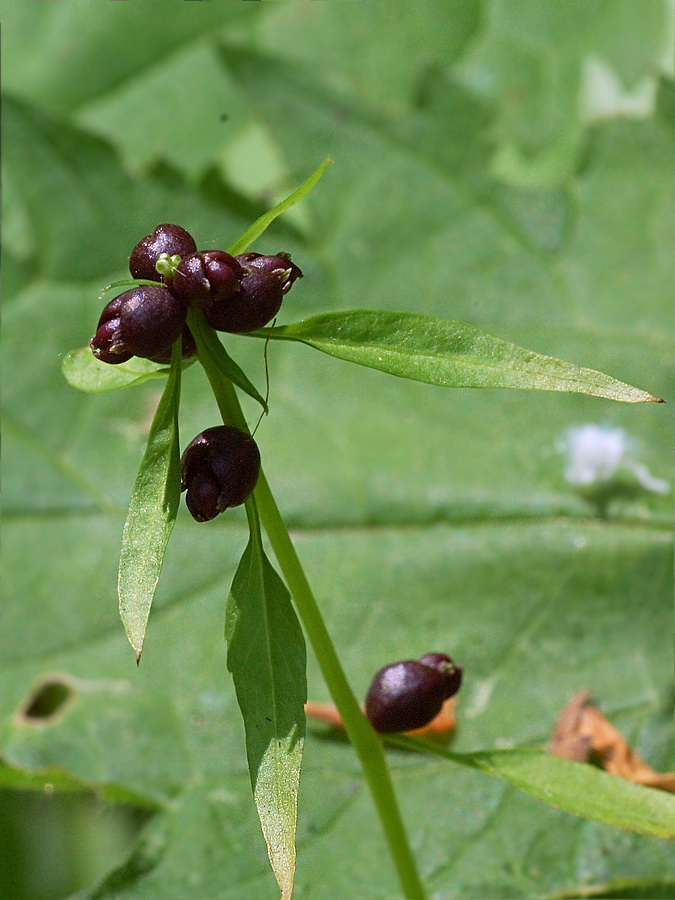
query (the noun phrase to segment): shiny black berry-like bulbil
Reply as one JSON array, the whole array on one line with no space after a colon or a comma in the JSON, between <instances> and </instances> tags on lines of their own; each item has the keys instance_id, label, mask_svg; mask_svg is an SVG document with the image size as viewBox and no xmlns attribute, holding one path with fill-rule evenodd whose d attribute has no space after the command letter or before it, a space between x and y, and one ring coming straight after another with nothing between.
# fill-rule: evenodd
<instances>
[{"instance_id":1,"label":"shiny black berry-like bulbil","mask_svg":"<svg viewBox=\"0 0 675 900\"><path fill-rule=\"evenodd\" d=\"M212 519L229 507L240 505L248 499L256 485L260 470L260 456L258 448L253 438L235 427L222 425L209 428L195 437L186 448L181 458L182 490L187 491L186 503L191 514L199 523Z\"/></svg>"},{"instance_id":2,"label":"shiny black berry-like bulbil","mask_svg":"<svg viewBox=\"0 0 675 900\"><path fill-rule=\"evenodd\" d=\"M174 275L171 288L176 297L197 308L207 309L217 302L228 300L240 289L240 278L244 273L236 259L226 252L217 250L193 253L183 258Z\"/></svg>"},{"instance_id":3,"label":"shiny black berry-like bulbil","mask_svg":"<svg viewBox=\"0 0 675 900\"><path fill-rule=\"evenodd\" d=\"M197 355L197 348L195 339L187 324L182 328L181 339L181 353L183 361ZM172 347L168 346L163 352L149 358L154 362L160 363L166 365L171 364L172 354Z\"/></svg>"},{"instance_id":4,"label":"shiny black berry-like bulbil","mask_svg":"<svg viewBox=\"0 0 675 900\"><path fill-rule=\"evenodd\" d=\"M438 653L430 653L420 657L419 662L438 670L446 679L446 683L449 697L457 693L461 685L463 672L463 666L455 664L449 657L444 654Z\"/></svg>"},{"instance_id":5,"label":"shiny black berry-like bulbil","mask_svg":"<svg viewBox=\"0 0 675 900\"><path fill-rule=\"evenodd\" d=\"M206 319L213 328L220 331L234 333L243 333L253 331L263 327L276 315L282 304L284 283L278 275L261 269L252 268L240 281L240 290L228 300L216 303L205 310Z\"/></svg>"},{"instance_id":6,"label":"shiny black berry-like bulbil","mask_svg":"<svg viewBox=\"0 0 675 900\"><path fill-rule=\"evenodd\" d=\"M260 329L273 319L280 309L284 295L289 291L295 281L303 275L299 267L292 262L289 253L280 252L272 256L265 256L252 251L236 256L236 261L240 268L239 290L228 299L211 304L205 311L208 323L217 330L232 333L244 333Z\"/></svg>"},{"instance_id":7,"label":"shiny black berry-like bulbil","mask_svg":"<svg viewBox=\"0 0 675 900\"><path fill-rule=\"evenodd\" d=\"M177 256L182 258L196 251L198 247L191 235L181 227L173 224L165 223L157 226L151 234L146 236L134 247L129 258L129 266L132 276L138 279L158 281L160 277L155 267L161 254L165 254L169 257Z\"/></svg>"},{"instance_id":8,"label":"shiny black berry-like bulbil","mask_svg":"<svg viewBox=\"0 0 675 900\"><path fill-rule=\"evenodd\" d=\"M89 341L90 348L95 358L102 362L114 365L125 362L133 358L134 354L125 349L120 339L118 318L112 318L106 321L100 321L96 332Z\"/></svg>"},{"instance_id":9,"label":"shiny black berry-like bulbil","mask_svg":"<svg viewBox=\"0 0 675 900\"><path fill-rule=\"evenodd\" d=\"M304 277L301 269L292 261L289 253L281 251L272 256L266 256L253 252L247 252L236 257L237 260L248 273L252 268L276 274L283 282L282 293L286 294L297 279Z\"/></svg>"},{"instance_id":10,"label":"shiny black berry-like bulbil","mask_svg":"<svg viewBox=\"0 0 675 900\"><path fill-rule=\"evenodd\" d=\"M168 289L162 286L147 285L134 288L116 297L105 306L99 320L96 332L90 341L90 346L95 357L105 362L115 364L128 360L131 356L152 357L163 353L176 341L186 323L186 307L174 297Z\"/></svg>"},{"instance_id":11,"label":"shiny black berry-like bulbil","mask_svg":"<svg viewBox=\"0 0 675 900\"><path fill-rule=\"evenodd\" d=\"M462 666L457 666L447 657L441 654L428 654L420 660L407 660L391 664L378 671L373 680L366 696L365 709L366 715L375 730L381 733L389 733L414 730L427 725L440 711L444 701L456 693L461 683Z\"/></svg>"}]
</instances>

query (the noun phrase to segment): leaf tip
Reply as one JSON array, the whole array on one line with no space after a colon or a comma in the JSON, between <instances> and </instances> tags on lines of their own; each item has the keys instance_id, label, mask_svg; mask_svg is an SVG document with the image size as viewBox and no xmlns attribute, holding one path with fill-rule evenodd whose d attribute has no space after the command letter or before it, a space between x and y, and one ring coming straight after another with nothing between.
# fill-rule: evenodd
<instances>
[{"instance_id":1,"label":"leaf tip","mask_svg":"<svg viewBox=\"0 0 675 900\"><path fill-rule=\"evenodd\" d=\"M133 650L136 663L139 667L144 645L144 635L138 635L128 628L125 622L125 627L126 635L132 650Z\"/></svg>"}]
</instances>

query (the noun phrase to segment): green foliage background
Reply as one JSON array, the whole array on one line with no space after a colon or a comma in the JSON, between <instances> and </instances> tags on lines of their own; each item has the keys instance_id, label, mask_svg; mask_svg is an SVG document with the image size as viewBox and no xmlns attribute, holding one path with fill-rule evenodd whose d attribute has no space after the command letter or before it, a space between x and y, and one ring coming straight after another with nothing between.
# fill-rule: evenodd
<instances>
[{"instance_id":1,"label":"green foliage background","mask_svg":"<svg viewBox=\"0 0 675 900\"><path fill-rule=\"evenodd\" d=\"M674 770L670 498L647 493L614 501L605 520L567 484L557 442L568 427L590 423L624 427L653 476L669 479L672 436L673 160L672 5L655 1L462 0L404 3L86 2L58 3L1 5L4 25L5 565L0 822L7 854L0 894L5 897L196 898L263 898L276 894L249 789L241 721L225 664L224 601L247 535L242 513L199 527L182 510L172 540L138 671L117 616L116 569L126 504L160 390L154 381L121 394L86 396L71 390L58 372L62 353L87 341L98 317L100 287L122 276L131 246L160 221L176 221L194 233L201 248L225 247L258 214L300 183L328 153L336 162L309 198L274 225L255 249L291 251L307 274L285 301L280 324L340 308L401 309L467 321L526 347L601 370L667 399L671 406L630 407L576 396L431 388L341 363L298 345L270 346L271 414L257 433L266 469L355 690L362 696L375 669L392 660L443 650L466 665L454 750L545 744L561 705L584 687L643 757L658 770ZM425 881L434 897L674 897L675 850L666 842L633 836L557 812L480 773L392 751L394 779ZM297 897L381 898L400 896L353 752L310 726L301 785ZM60 715L39 728L17 715L35 686L53 672L68 679L73 695ZM204 380L195 366L185 373L181 444L218 419ZM265 385L261 342L232 337L226 345L260 388ZM309 696L328 700L315 660L309 658Z\"/></svg>"}]
</instances>

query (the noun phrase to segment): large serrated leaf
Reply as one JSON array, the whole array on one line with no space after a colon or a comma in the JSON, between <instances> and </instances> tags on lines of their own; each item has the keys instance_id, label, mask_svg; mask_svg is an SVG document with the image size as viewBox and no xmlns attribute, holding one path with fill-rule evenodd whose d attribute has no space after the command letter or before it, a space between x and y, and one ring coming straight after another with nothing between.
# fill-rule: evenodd
<instances>
[{"instance_id":1,"label":"large serrated leaf","mask_svg":"<svg viewBox=\"0 0 675 900\"><path fill-rule=\"evenodd\" d=\"M510 388L580 393L630 403L660 401L649 394L602 373L530 351L467 324L414 313L365 310L353 310L321 315L293 324L275 328L270 332L258 332L256 336L299 341L338 358L413 380L441 386L472 388Z\"/></svg>"},{"instance_id":2,"label":"large serrated leaf","mask_svg":"<svg viewBox=\"0 0 675 900\"><path fill-rule=\"evenodd\" d=\"M117 265L110 259L111 249L120 237L130 249L143 231L144 210L139 202L139 183L122 169L112 147L107 143L40 110L28 106L12 97L5 97L3 101L5 124L7 176L15 185L27 212L35 241L37 269L48 278L76 279L96 276L105 265ZM63 226L63 211L68 208L68 229ZM45 208L53 210L55 215L45 217L42 212Z\"/></svg>"},{"instance_id":3,"label":"large serrated leaf","mask_svg":"<svg viewBox=\"0 0 675 900\"><path fill-rule=\"evenodd\" d=\"M233 676L238 700L244 719L248 762L254 797L273 870L280 888L282 900L288 900L292 896L295 873L295 839L297 816L297 796L305 733L306 661L304 638L286 587L268 560L262 547L257 517L252 517L251 536L234 578L227 608L226 635L228 643L228 667Z\"/></svg>"}]
</instances>

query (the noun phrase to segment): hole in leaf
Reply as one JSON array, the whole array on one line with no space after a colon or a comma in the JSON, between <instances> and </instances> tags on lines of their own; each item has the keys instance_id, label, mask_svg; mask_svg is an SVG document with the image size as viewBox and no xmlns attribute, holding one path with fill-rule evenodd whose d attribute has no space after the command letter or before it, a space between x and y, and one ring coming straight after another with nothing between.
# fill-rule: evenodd
<instances>
[{"instance_id":1,"label":"hole in leaf","mask_svg":"<svg viewBox=\"0 0 675 900\"><path fill-rule=\"evenodd\" d=\"M18 715L19 720L25 723L36 725L41 725L51 723L60 716L72 701L75 695L75 690L71 679L66 676L58 675L49 675L42 680L28 697Z\"/></svg>"}]
</instances>

